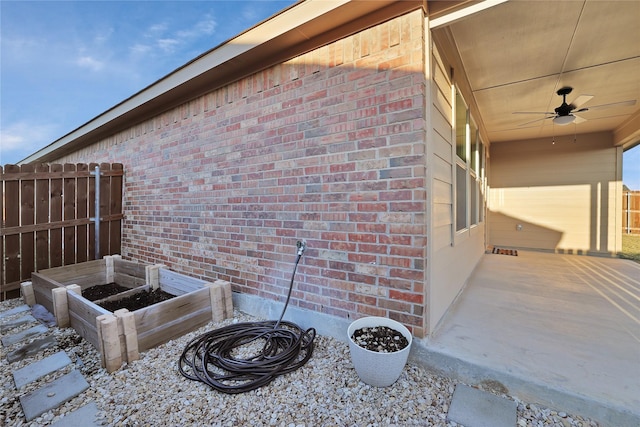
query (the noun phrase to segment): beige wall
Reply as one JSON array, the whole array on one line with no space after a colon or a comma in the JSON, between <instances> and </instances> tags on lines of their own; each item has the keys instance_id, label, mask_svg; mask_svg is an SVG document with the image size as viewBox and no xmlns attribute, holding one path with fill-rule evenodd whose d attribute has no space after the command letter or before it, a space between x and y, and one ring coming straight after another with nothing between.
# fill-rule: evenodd
<instances>
[{"instance_id":1,"label":"beige wall","mask_svg":"<svg viewBox=\"0 0 640 427\"><path fill-rule=\"evenodd\" d=\"M452 82L449 76L450 67L439 53L437 48L433 45L433 55L431 59L431 104L430 119L432 128L428 144L429 178L428 183L432 197L429 200L430 217L429 226L429 259L427 296L428 306L428 333L433 332L449 307L463 288L485 250L485 221L459 233L453 233L455 173L455 145L453 133L452 100Z\"/></svg>"},{"instance_id":2,"label":"beige wall","mask_svg":"<svg viewBox=\"0 0 640 427\"><path fill-rule=\"evenodd\" d=\"M564 253L593 254L608 254L620 250L621 192L621 162L622 150L613 146L611 133L597 133L572 137L557 138L554 145L550 139L500 143L491 144L491 171L489 175L490 192L489 209L489 244L496 246L538 249Z\"/></svg>"}]
</instances>

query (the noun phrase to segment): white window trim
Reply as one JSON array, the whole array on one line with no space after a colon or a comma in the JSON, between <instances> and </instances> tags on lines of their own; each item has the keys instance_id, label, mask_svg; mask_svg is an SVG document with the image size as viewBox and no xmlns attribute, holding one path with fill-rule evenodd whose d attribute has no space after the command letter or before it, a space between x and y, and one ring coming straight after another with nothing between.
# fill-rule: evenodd
<instances>
[{"instance_id":1,"label":"white window trim","mask_svg":"<svg viewBox=\"0 0 640 427\"><path fill-rule=\"evenodd\" d=\"M481 218L480 210L485 209L486 203L484 202L486 179L481 166L486 164L486 147L480 135L480 131L472 115L469 107L463 95L457 86L453 83L452 88L454 104L453 111L452 139L454 143L452 147L453 165L452 176L452 199L453 203L452 212L452 245L456 246L469 238L486 220L486 211ZM457 231L458 213L458 203L457 192L458 186L457 169L458 165L466 171L467 184L465 201L466 207L466 226ZM464 103L466 112L465 129L465 147L466 161L461 159L457 154L457 98L458 94ZM474 168L470 167L472 159L471 152L471 121L473 121L476 131L477 142ZM471 191L476 191L476 207L475 212L471 212ZM485 150L477 149L481 143ZM472 215L474 215L475 224L472 224ZM485 158L480 160L481 151Z\"/></svg>"}]
</instances>

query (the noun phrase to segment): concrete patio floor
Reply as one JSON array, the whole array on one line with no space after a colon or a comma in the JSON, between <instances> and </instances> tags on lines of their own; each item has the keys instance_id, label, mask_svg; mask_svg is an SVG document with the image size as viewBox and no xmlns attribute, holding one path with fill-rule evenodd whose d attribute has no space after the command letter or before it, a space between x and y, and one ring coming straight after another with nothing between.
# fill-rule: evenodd
<instances>
[{"instance_id":1,"label":"concrete patio floor","mask_svg":"<svg viewBox=\"0 0 640 427\"><path fill-rule=\"evenodd\" d=\"M640 425L640 263L618 259L524 251L518 251L518 256L485 254L465 289L432 336L420 343L419 358L426 358L434 369L472 384L504 385L510 394L525 400L591 417L606 425L618 427Z\"/></svg>"}]
</instances>

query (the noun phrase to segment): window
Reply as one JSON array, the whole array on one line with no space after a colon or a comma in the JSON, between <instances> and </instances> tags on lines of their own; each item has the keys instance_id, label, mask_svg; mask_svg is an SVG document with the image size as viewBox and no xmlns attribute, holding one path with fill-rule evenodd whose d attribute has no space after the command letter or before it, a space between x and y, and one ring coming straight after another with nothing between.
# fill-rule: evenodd
<instances>
[{"instance_id":1,"label":"window","mask_svg":"<svg viewBox=\"0 0 640 427\"><path fill-rule=\"evenodd\" d=\"M460 93L456 89L455 110L456 142L456 154L458 158L464 162L466 162L467 158L466 131L468 110L465 102Z\"/></svg>"},{"instance_id":2,"label":"window","mask_svg":"<svg viewBox=\"0 0 640 427\"><path fill-rule=\"evenodd\" d=\"M467 174L465 168L458 164L456 166L456 231L460 231L467 228Z\"/></svg>"},{"instance_id":3,"label":"window","mask_svg":"<svg viewBox=\"0 0 640 427\"><path fill-rule=\"evenodd\" d=\"M467 194L468 180L467 176L468 128L469 121L468 113L468 109L460 92L456 89L455 106L455 121L456 143L456 182L455 189L456 193L455 198L456 206L455 210L456 214L456 233L468 227L467 214Z\"/></svg>"},{"instance_id":4,"label":"window","mask_svg":"<svg viewBox=\"0 0 640 427\"><path fill-rule=\"evenodd\" d=\"M484 195L482 191L484 178L485 152L478 127L475 122L463 97L456 86L454 111L455 117L456 153L455 180L455 226L456 232L464 231L484 220Z\"/></svg>"},{"instance_id":5,"label":"window","mask_svg":"<svg viewBox=\"0 0 640 427\"><path fill-rule=\"evenodd\" d=\"M478 145L481 145L479 138L479 132L474 120L469 114L469 124L470 153L471 153L469 165L469 180L471 185L469 186L470 200L469 216L471 225L478 225L478 187L477 182L478 176L477 172L478 170Z\"/></svg>"},{"instance_id":6,"label":"window","mask_svg":"<svg viewBox=\"0 0 640 427\"><path fill-rule=\"evenodd\" d=\"M478 171L478 165L477 163L478 159L478 155L479 135L478 129L472 117L470 117L469 121L469 125L470 133L469 131L470 144L470 148L471 156L469 164L471 170L475 173Z\"/></svg>"}]
</instances>

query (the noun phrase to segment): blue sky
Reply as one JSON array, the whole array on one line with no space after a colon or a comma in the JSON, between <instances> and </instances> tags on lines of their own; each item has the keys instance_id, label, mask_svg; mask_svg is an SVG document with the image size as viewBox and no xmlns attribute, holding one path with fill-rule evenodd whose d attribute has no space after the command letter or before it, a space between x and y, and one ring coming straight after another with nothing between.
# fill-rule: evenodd
<instances>
[{"instance_id":1,"label":"blue sky","mask_svg":"<svg viewBox=\"0 0 640 427\"><path fill-rule=\"evenodd\" d=\"M294 3L295 1L84 1L14 1L0 0L0 92L1 100L0 123L0 164L15 163L70 132L189 61Z\"/></svg>"},{"instance_id":2,"label":"blue sky","mask_svg":"<svg viewBox=\"0 0 640 427\"><path fill-rule=\"evenodd\" d=\"M75 129L194 58L292 4L295 0L283 1L214 1L20 1L0 0L0 164L16 163ZM623 164L623 182L632 189L640 190L640 146L625 153Z\"/></svg>"}]
</instances>

